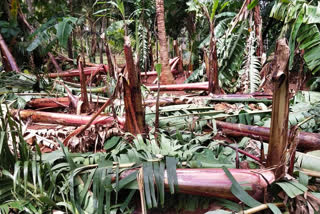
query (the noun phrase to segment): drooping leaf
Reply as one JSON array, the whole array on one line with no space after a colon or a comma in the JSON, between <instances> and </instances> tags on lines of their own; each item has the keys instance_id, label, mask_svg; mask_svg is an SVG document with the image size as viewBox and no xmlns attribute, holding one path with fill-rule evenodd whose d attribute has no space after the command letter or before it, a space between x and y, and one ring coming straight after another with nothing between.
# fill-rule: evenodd
<instances>
[{"instance_id":1,"label":"drooping leaf","mask_svg":"<svg viewBox=\"0 0 320 214\"><path fill-rule=\"evenodd\" d=\"M277 185L281 187L290 198L295 198L295 197L304 193L307 191L307 188L302 185L303 186L297 185L300 183L294 182L295 183L287 182L278 182Z\"/></svg>"},{"instance_id":2,"label":"drooping leaf","mask_svg":"<svg viewBox=\"0 0 320 214\"><path fill-rule=\"evenodd\" d=\"M156 162L154 163L153 164L153 169L155 180L156 186L157 184L158 197L162 206L164 205L164 194L165 196L164 189L164 169L165 167L163 162Z\"/></svg>"},{"instance_id":3,"label":"drooping leaf","mask_svg":"<svg viewBox=\"0 0 320 214\"><path fill-rule=\"evenodd\" d=\"M270 203L267 204L270 210L275 214L281 214L282 213L280 209L274 204Z\"/></svg>"},{"instance_id":4,"label":"drooping leaf","mask_svg":"<svg viewBox=\"0 0 320 214\"><path fill-rule=\"evenodd\" d=\"M178 187L178 181L176 172L176 168L177 160L173 157L166 157L166 167L167 171L168 183L171 195L175 193L175 188L177 191Z\"/></svg>"},{"instance_id":5,"label":"drooping leaf","mask_svg":"<svg viewBox=\"0 0 320 214\"><path fill-rule=\"evenodd\" d=\"M303 21L303 18L304 16L302 11L300 11L300 12L297 19L293 25L292 30L290 37L289 44L290 51L289 68L291 70L293 66L293 61L295 54L295 44L297 35L301 25Z\"/></svg>"},{"instance_id":6,"label":"drooping leaf","mask_svg":"<svg viewBox=\"0 0 320 214\"><path fill-rule=\"evenodd\" d=\"M240 185L235 179L227 168L223 167L223 169L227 176L230 180L232 182L231 191L234 195L236 197L241 201L250 207L256 207L262 204L256 200L249 195Z\"/></svg>"},{"instance_id":7,"label":"drooping leaf","mask_svg":"<svg viewBox=\"0 0 320 214\"><path fill-rule=\"evenodd\" d=\"M146 202L147 206L149 209L155 207L157 207L157 203L155 194L154 181L153 171L152 164L151 162L147 162L143 164L143 175L145 195Z\"/></svg>"},{"instance_id":8,"label":"drooping leaf","mask_svg":"<svg viewBox=\"0 0 320 214\"><path fill-rule=\"evenodd\" d=\"M113 136L112 138L108 139L104 145L104 149L108 151L109 150L119 143L121 139L121 137L117 136Z\"/></svg>"},{"instance_id":9,"label":"drooping leaf","mask_svg":"<svg viewBox=\"0 0 320 214\"><path fill-rule=\"evenodd\" d=\"M67 17L69 18L65 18L60 22L58 23L56 27L57 29L57 37L59 42L62 47L67 48L67 45L68 39L73 29L73 22L75 22L75 18L71 17Z\"/></svg>"},{"instance_id":10,"label":"drooping leaf","mask_svg":"<svg viewBox=\"0 0 320 214\"><path fill-rule=\"evenodd\" d=\"M135 193L138 191L136 190L131 190L125 201L123 202L120 208L121 212L124 212L125 210L128 206Z\"/></svg>"}]
</instances>

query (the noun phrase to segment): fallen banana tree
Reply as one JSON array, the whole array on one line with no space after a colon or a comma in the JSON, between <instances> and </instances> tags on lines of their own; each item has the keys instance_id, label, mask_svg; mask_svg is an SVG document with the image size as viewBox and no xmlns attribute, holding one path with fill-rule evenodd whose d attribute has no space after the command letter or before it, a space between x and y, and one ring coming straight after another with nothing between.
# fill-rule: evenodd
<instances>
[{"instance_id":1,"label":"fallen banana tree","mask_svg":"<svg viewBox=\"0 0 320 214\"><path fill-rule=\"evenodd\" d=\"M195 83L181 84L163 85L160 86L160 91L183 91L187 90L196 91L207 91L208 89L208 82L205 82L201 83ZM98 87L88 88L87 90L91 92L92 93L106 93L109 89L111 87L107 86L103 86L105 87ZM154 85L150 86L145 86L151 91L158 91L158 87L157 85ZM78 88L73 88L74 91L79 92L80 92L80 89Z\"/></svg>"},{"instance_id":2,"label":"fallen banana tree","mask_svg":"<svg viewBox=\"0 0 320 214\"><path fill-rule=\"evenodd\" d=\"M66 71L59 73L50 73L47 75L49 78L66 77L76 77L80 75L80 71L77 69L71 69L73 70ZM105 67L99 66L98 68L97 66L91 67L85 67L84 69L84 73L86 76L93 75L98 72L104 73L102 72L107 72L108 70L106 71L107 66L106 65L102 65ZM155 71L149 71L151 72L141 73L141 75L142 77L147 76L157 76L157 72ZM177 70L172 70L173 75L178 73Z\"/></svg>"},{"instance_id":3,"label":"fallen banana tree","mask_svg":"<svg viewBox=\"0 0 320 214\"><path fill-rule=\"evenodd\" d=\"M78 115L46 112L30 110L11 110L10 113L15 116L19 115L20 118L24 120L30 118L33 122L50 123L73 126L79 126L87 124L91 120L91 116ZM220 121L216 121L217 127L225 134L237 137L244 136L250 137L259 140L269 141L270 129L265 127L252 126L240 124L234 124ZM298 145L298 149L305 152L309 151L320 150L320 134L314 133L302 132L297 133ZM93 124L110 125L114 122L114 118L111 116L99 116L94 120ZM121 128L124 124L124 118L118 117L117 119ZM52 105L55 103L51 103Z\"/></svg>"},{"instance_id":4,"label":"fallen banana tree","mask_svg":"<svg viewBox=\"0 0 320 214\"><path fill-rule=\"evenodd\" d=\"M46 123L53 124L58 124L72 126L78 126L85 125L91 120L92 116L88 115L77 115L71 114L55 113L38 111L30 110L20 110L12 109L14 110L10 110L10 114L15 117L24 120L31 119L32 122ZM116 119L112 116L98 116L92 123L92 125L98 124L103 125L112 125ZM124 119L123 119L119 117L117 120L120 127L121 128L123 128L124 123Z\"/></svg>"},{"instance_id":5,"label":"fallen banana tree","mask_svg":"<svg viewBox=\"0 0 320 214\"><path fill-rule=\"evenodd\" d=\"M272 102L272 95L264 94L229 94L225 95L201 96L196 96L174 97L166 97L160 98L159 102L160 106L171 105L187 104L191 103L195 101L205 100L219 102L268 102L266 103ZM55 108L68 106L70 105L70 101L68 97L63 97L59 98L37 98L33 99L26 104L32 108ZM147 99L143 101L145 105L152 106L156 104L156 99ZM93 102L106 103L107 99L100 98ZM23 96L24 94L19 94L19 96ZM47 94L43 94L44 97ZM26 94L28 96L31 94ZM117 100L114 102L117 103Z\"/></svg>"},{"instance_id":6,"label":"fallen banana tree","mask_svg":"<svg viewBox=\"0 0 320 214\"><path fill-rule=\"evenodd\" d=\"M160 91L183 91L187 90L196 91L207 91L208 89L208 82L205 82L201 83L195 83L181 84L163 85L160 86ZM104 87L87 88L89 89L87 90L93 93L105 93L108 89L110 87L106 86ZM158 87L157 85L154 85L150 86L145 86L151 91L158 91ZM79 91L79 89L74 89L75 91Z\"/></svg>"},{"instance_id":7,"label":"fallen banana tree","mask_svg":"<svg viewBox=\"0 0 320 214\"><path fill-rule=\"evenodd\" d=\"M93 75L100 72L105 72L106 74L109 70L108 66L103 64L90 64L92 66L88 67L86 67L82 70L84 70L84 74L88 76L89 75ZM72 69L67 71L56 73L50 73L46 75L50 78L65 77L73 77L80 76L80 70L78 69ZM177 64L178 60L179 62L179 58L174 58L171 63L171 72L174 74L180 73L174 68L178 65ZM148 72L142 72L141 74L142 78L144 76L157 76L157 72L155 71L152 71ZM86 63L87 64L88 66L88 63Z\"/></svg>"},{"instance_id":8,"label":"fallen banana tree","mask_svg":"<svg viewBox=\"0 0 320 214\"><path fill-rule=\"evenodd\" d=\"M181 84L177 84L161 85L160 87L160 91L177 91L192 90L196 90L203 91L201 90L207 91L208 89L208 82L202 82L200 83L195 83ZM147 86L147 88L151 91L156 91L158 90L158 86L156 85L152 86Z\"/></svg>"},{"instance_id":9,"label":"fallen banana tree","mask_svg":"<svg viewBox=\"0 0 320 214\"><path fill-rule=\"evenodd\" d=\"M265 127L253 126L246 125L240 124L234 124L220 121L216 121L217 126L221 131L227 135L238 137L242 137L245 136L259 140L269 141L270 133L270 128ZM308 151L320 150L320 134L314 133L302 132L298 132L297 136L296 136L298 140L298 144L297 148L301 151L307 152Z\"/></svg>"},{"instance_id":10,"label":"fallen banana tree","mask_svg":"<svg viewBox=\"0 0 320 214\"><path fill-rule=\"evenodd\" d=\"M33 108L39 109L66 107L70 106L70 101L69 97L62 97L60 98L37 98L30 100L27 104L28 107ZM159 102L160 106L163 106L173 104L183 104L187 103L187 100L180 100L176 98L160 98ZM144 105L147 106L152 106L156 104L156 99L147 99L145 100L144 101ZM106 102L107 102L108 98L104 99L100 98L98 99L93 99L93 103L97 103L102 104ZM113 102L117 105L121 105L121 101L117 99Z\"/></svg>"},{"instance_id":11,"label":"fallen banana tree","mask_svg":"<svg viewBox=\"0 0 320 214\"><path fill-rule=\"evenodd\" d=\"M232 183L226 174L223 169L176 169L178 185L178 191L181 193L204 196L217 197L233 200L238 200L231 191ZM247 192L254 198L258 200L262 200L264 196L267 186L275 181L274 172L267 170L228 169L237 182L241 184L241 186L248 190ZM130 170L121 174L120 178L122 179L137 171L135 170ZM167 190L168 188L168 178L166 170L164 176L164 183Z\"/></svg>"},{"instance_id":12,"label":"fallen banana tree","mask_svg":"<svg viewBox=\"0 0 320 214\"><path fill-rule=\"evenodd\" d=\"M256 93L244 94L229 94L213 95L207 96L211 98L211 99L218 100L224 100L228 101L232 98L236 100L237 99L239 99L238 103L239 102L244 102L241 100L250 99L255 99L260 100L264 99L268 100L272 100L272 94L263 93L255 92Z\"/></svg>"},{"instance_id":13,"label":"fallen banana tree","mask_svg":"<svg viewBox=\"0 0 320 214\"><path fill-rule=\"evenodd\" d=\"M34 108L56 108L70 106L70 102L71 104L69 97L62 97L60 98L39 98L33 99L27 103L28 106Z\"/></svg>"},{"instance_id":14,"label":"fallen banana tree","mask_svg":"<svg viewBox=\"0 0 320 214\"><path fill-rule=\"evenodd\" d=\"M66 71L59 73L50 73L46 75L50 78L65 77L71 77L80 76L80 70L78 69L71 69L73 70ZM83 70L84 74L88 76L89 75L93 75L100 72L104 73L108 72L108 67L105 65L101 66L87 67L83 68Z\"/></svg>"}]
</instances>

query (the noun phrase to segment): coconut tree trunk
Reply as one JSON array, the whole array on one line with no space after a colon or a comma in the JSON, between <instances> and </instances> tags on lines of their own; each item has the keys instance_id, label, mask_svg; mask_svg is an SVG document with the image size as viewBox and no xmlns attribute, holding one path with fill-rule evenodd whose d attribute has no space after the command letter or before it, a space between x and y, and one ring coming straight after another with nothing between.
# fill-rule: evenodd
<instances>
[{"instance_id":1,"label":"coconut tree trunk","mask_svg":"<svg viewBox=\"0 0 320 214\"><path fill-rule=\"evenodd\" d=\"M160 46L160 55L162 67L162 71L161 73L160 80L162 84L174 84L174 78L170 70L169 62L169 58L167 42L165 26L165 21L164 14L165 16L164 9L164 0L156 0L156 7L157 19L158 31L158 35Z\"/></svg>"}]
</instances>

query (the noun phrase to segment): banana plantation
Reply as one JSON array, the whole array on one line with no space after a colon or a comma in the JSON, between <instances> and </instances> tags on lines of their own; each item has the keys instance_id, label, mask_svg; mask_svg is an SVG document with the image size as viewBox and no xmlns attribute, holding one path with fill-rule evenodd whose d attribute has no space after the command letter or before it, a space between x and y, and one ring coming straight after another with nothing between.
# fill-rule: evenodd
<instances>
[{"instance_id":1,"label":"banana plantation","mask_svg":"<svg viewBox=\"0 0 320 214\"><path fill-rule=\"evenodd\" d=\"M133 214L166 214L289 213L306 214L320 213L320 2L311 0L79 0L0 0L0 214L18 213Z\"/></svg>"}]
</instances>

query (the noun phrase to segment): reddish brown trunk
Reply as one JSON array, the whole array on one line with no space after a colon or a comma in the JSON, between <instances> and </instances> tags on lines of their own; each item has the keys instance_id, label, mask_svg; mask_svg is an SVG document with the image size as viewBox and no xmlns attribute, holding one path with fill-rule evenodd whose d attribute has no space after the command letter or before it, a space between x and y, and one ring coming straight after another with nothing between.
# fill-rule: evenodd
<instances>
[{"instance_id":1,"label":"reddish brown trunk","mask_svg":"<svg viewBox=\"0 0 320 214\"><path fill-rule=\"evenodd\" d=\"M49 73L48 76L49 78L66 77L73 77L80 76L80 73L78 69L72 69L72 70L61 72L63 73ZM106 72L106 68L108 68L107 71L110 71L111 73L111 69L110 68L101 66L100 64L100 67L88 67L84 68L84 73L86 76L101 72L102 73L106 73ZM141 76L157 76L157 72L155 71L150 71L152 72L142 73L141 72ZM172 70L173 75L174 74L176 74L179 72L176 70Z\"/></svg>"},{"instance_id":2,"label":"reddish brown trunk","mask_svg":"<svg viewBox=\"0 0 320 214\"><path fill-rule=\"evenodd\" d=\"M223 198L233 200L238 200L231 191L232 183L226 175L223 169L178 169L176 170L178 181L178 188L179 192L188 194ZM234 169L228 169L240 185L247 188L244 189L248 189L248 193L253 197L258 200L262 200L264 196L268 184L274 183L275 177L272 171L264 170L256 170ZM122 173L120 177L122 179L134 172L134 170L129 170L129 171ZM164 179L165 183L165 186L168 190L168 179L167 174L165 171Z\"/></svg>"},{"instance_id":3,"label":"reddish brown trunk","mask_svg":"<svg viewBox=\"0 0 320 214\"><path fill-rule=\"evenodd\" d=\"M70 99L67 97L63 97L59 98L42 98L34 99L28 102L27 104L29 107L36 108L56 108L68 106L70 105Z\"/></svg>"},{"instance_id":4,"label":"reddish brown trunk","mask_svg":"<svg viewBox=\"0 0 320 214\"><path fill-rule=\"evenodd\" d=\"M59 124L69 126L78 126L85 125L91 120L92 116L88 116L69 114L57 113L45 112L30 110L11 110L10 113L14 116L18 116L19 113L19 117L23 120L31 119L32 122L46 123L53 124ZM92 125L97 124L105 125L110 124L111 126L114 122L114 117L112 116L99 116L93 121ZM118 118L119 125L123 128L124 122L121 118Z\"/></svg>"},{"instance_id":5,"label":"reddish brown trunk","mask_svg":"<svg viewBox=\"0 0 320 214\"><path fill-rule=\"evenodd\" d=\"M210 51L209 56L210 54L209 61L209 78L208 76L209 84L209 92L213 94L220 94L221 90L220 91L219 81L218 76L219 78L218 64L217 51L216 46L216 42L214 32L214 26L212 22L211 31L210 47Z\"/></svg>"},{"instance_id":6,"label":"reddish brown trunk","mask_svg":"<svg viewBox=\"0 0 320 214\"><path fill-rule=\"evenodd\" d=\"M219 77L218 63L217 52L216 41L214 31L214 20L212 20L210 15L207 10L203 7L202 8L202 9L205 15L209 22L210 32L210 36L209 55L209 74L208 78L209 84L209 93L216 94L220 94L221 92L220 86L219 85L219 81L218 77Z\"/></svg>"},{"instance_id":7,"label":"reddish brown trunk","mask_svg":"<svg viewBox=\"0 0 320 214\"><path fill-rule=\"evenodd\" d=\"M240 102L260 102L272 99L272 95L262 94L229 94L227 95L204 96L197 96L190 98L176 97L172 97L160 98L159 102L160 106L180 104L186 104L203 100L214 101L219 100L226 102L239 102L239 100L243 100ZM70 102L68 97L63 97L61 98L41 98L33 99L28 102L28 106L34 108L56 108L64 106L69 106ZM150 106L155 105L157 99L146 99L143 104ZM99 103L104 103L108 100L99 100ZM237 125L236 123L231 125ZM319 139L319 145L320 143L320 137ZM119 99L117 102L120 103ZM242 136L244 135L239 135Z\"/></svg>"},{"instance_id":8,"label":"reddish brown trunk","mask_svg":"<svg viewBox=\"0 0 320 214\"><path fill-rule=\"evenodd\" d=\"M145 129L144 110L143 106L142 101L141 87L140 76L135 67L134 61L133 60L133 56L131 48L130 39L129 37L125 36L125 41L124 50L126 62L126 67L128 74L128 81L124 78L124 98L126 114L125 130L133 134L140 134L145 133Z\"/></svg>"},{"instance_id":9,"label":"reddish brown trunk","mask_svg":"<svg viewBox=\"0 0 320 214\"><path fill-rule=\"evenodd\" d=\"M277 45L275 57L275 63L273 76L274 86L273 103L272 108L271 127L269 145L267 164L268 167L274 167L276 176L277 179L282 177L285 173L286 150L288 145L288 126L289 104L288 69L288 63L290 51L287 43L286 39L281 39L277 41Z\"/></svg>"},{"instance_id":10,"label":"reddish brown trunk","mask_svg":"<svg viewBox=\"0 0 320 214\"><path fill-rule=\"evenodd\" d=\"M66 71L59 73L49 73L48 76L49 78L66 77L73 77L80 76L80 72L79 69L71 69L73 70ZM85 67L83 70L84 74L88 76L93 74L99 72L103 73L106 72L104 67L100 65L99 67Z\"/></svg>"},{"instance_id":11,"label":"reddish brown trunk","mask_svg":"<svg viewBox=\"0 0 320 214\"><path fill-rule=\"evenodd\" d=\"M166 33L165 26L165 20L164 16L165 16L164 8L164 4L163 0L156 0L156 9L157 17L158 35L160 46L160 55L162 67L162 70L160 80L162 84L174 84L174 80L173 76L170 71L169 60L169 55L168 50Z\"/></svg>"},{"instance_id":12,"label":"reddish brown trunk","mask_svg":"<svg viewBox=\"0 0 320 214\"><path fill-rule=\"evenodd\" d=\"M5 66L6 71L12 71L21 72L14 58L6 44L1 34L0 35L0 48L2 57L2 61Z\"/></svg>"},{"instance_id":13,"label":"reddish brown trunk","mask_svg":"<svg viewBox=\"0 0 320 214\"><path fill-rule=\"evenodd\" d=\"M217 126L221 131L227 135L233 136L236 137L241 137L245 136L259 140L268 141L269 141L270 135L270 128L256 126L252 126L240 124L234 124L220 121L216 121ZM298 150L303 152L307 152L316 150L320 150L320 134L314 133L303 132L299 132L297 135L298 143ZM288 135L289 137L289 132Z\"/></svg>"}]
</instances>

